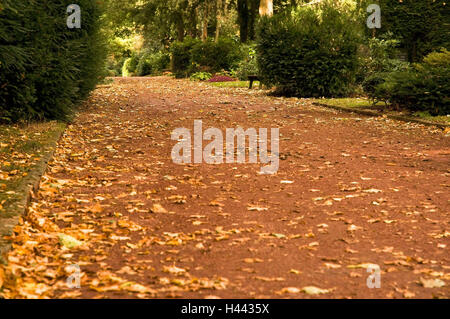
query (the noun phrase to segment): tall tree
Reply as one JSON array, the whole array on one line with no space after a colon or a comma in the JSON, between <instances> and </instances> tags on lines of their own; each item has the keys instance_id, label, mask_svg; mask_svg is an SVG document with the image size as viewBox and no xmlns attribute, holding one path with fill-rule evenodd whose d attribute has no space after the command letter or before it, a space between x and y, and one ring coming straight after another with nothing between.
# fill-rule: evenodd
<instances>
[{"instance_id":1,"label":"tall tree","mask_svg":"<svg viewBox=\"0 0 450 319\"><path fill-rule=\"evenodd\" d=\"M238 20L239 25L240 29L240 34L241 42L245 43L249 40L255 40L255 28L260 4L260 0L238 0L237 4Z\"/></svg>"},{"instance_id":2,"label":"tall tree","mask_svg":"<svg viewBox=\"0 0 450 319\"><path fill-rule=\"evenodd\" d=\"M240 41L245 44L248 40L249 28L249 11L248 0L237 0L238 22L239 22L240 32Z\"/></svg>"},{"instance_id":3,"label":"tall tree","mask_svg":"<svg viewBox=\"0 0 450 319\"><path fill-rule=\"evenodd\" d=\"M260 0L249 0L250 3L249 8L249 22L248 26L249 30L248 32L249 34L249 39L253 41L256 39L256 34L255 30L256 24L258 18L259 12Z\"/></svg>"},{"instance_id":4,"label":"tall tree","mask_svg":"<svg viewBox=\"0 0 450 319\"><path fill-rule=\"evenodd\" d=\"M222 25L223 21L222 21L224 14L225 16L226 4L226 0L216 0L216 24L215 41L217 42L219 39Z\"/></svg>"}]
</instances>

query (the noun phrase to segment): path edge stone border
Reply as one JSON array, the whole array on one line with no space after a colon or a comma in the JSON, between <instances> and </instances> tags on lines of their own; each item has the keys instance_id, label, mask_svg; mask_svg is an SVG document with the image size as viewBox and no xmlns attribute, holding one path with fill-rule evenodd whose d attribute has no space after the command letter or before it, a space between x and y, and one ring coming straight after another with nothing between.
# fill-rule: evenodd
<instances>
[{"instance_id":1,"label":"path edge stone border","mask_svg":"<svg viewBox=\"0 0 450 319\"><path fill-rule=\"evenodd\" d=\"M420 124L428 126L436 126L442 129L450 128L450 124L439 123L431 122L423 120L402 116L383 114L376 113L369 111L355 109L339 106L330 105L322 103L314 102L313 101L312 105L319 106L329 108L341 111L346 112L354 113L367 116L376 117L382 117L384 116L390 119L395 120L406 122L411 122Z\"/></svg>"},{"instance_id":2,"label":"path edge stone border","mask_svg":"<svg viewBox=\"0 0 450 319\"><path fill-rule=\"evenodd\" d=\"M9 236L13 234L13 229L19 222L20 217L24 216L28 208L31 201L31 196L32 192L36 193L38 191L41 179L47 170L49 161L52 159L58 143L68 124L63 124L57 128L48 144L46 146L47 149L39 161L22 181L19 188L20 198L13 204L15 208L12 213L12 214L6 217L0 217L0 264L7 264L6 254L8 253L11 248L12 244L9 240L3 238L5 236Z\"/></svg>"}]
</instances>

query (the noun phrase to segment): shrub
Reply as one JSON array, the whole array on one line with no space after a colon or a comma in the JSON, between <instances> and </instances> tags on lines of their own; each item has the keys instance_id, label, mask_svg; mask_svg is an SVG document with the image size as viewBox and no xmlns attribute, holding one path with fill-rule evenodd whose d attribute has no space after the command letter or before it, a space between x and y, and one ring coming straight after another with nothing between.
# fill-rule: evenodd
<instances>
[{"instance_id":1,"label":"shrub","mask_svg":"<svg viewBox=\"0 0 450 319\"><path fill-rule=\"evenodd\" d=\"M67 6L67 1L55 1L47 2L45 6L36 1L26 2L20 1L2 0L0 14L0 121L12 121L42 119L67 119L77 104L86 97L103 75L104 44L101 40L99 27L100 8L96 1L82 0L77 2L83 9L82 29L68 29L64 17Z\"/></svg>"},{"instance_id":2,"label":"shrub","mask_svg":"<svg viewBox=\"0 0 450 319\"><path fill-rule=\"evenodd\" d=\"M424 61L420 64L416 64L404 71L395 72L388 74L386 81L376 86L374 96L377 100L387 100L396 106L405 108L413 112L422 111L430 113L432 115L446 115L450 114L450 51L444 49L440 52L434 52L425 57Z\"/></svg>"},{"instance_id":3,"label":"shrub","mask_svg":"<svg viewBox=\"0 0 450 319\"><path fill-rule=\"evenodd\" d=\"M167 53L159 52L152 56L152 59L151 59L154 70L159 73L160 72L162 72L168 70L170 66L170 55Z\"/></svg>"},{"instance_id":4,"label":"shrub","mask_svg":"<svg viewBox=\"0 0 450 319\"><path fill-rule=\"evenodd\" d=\"M366 52L360 56L361 70L365 75L371 75L375 73L400 71L408 66L408 63L402 61L397 58L398 54L398 47L400 42L398 40L394 39L392 33L388 33L378 38L369 38L366 47Z\"/></svg>"},{"instance_id":5,"label":"shrub","mask_svg":"<svg viewBox=\"0 0 450 319\"><path fill-rule=\"evenodd\" d=\"M123 77L126 77L131 76L130 71L129 71L132 58L127 58L124 62L123 66L122 67L122 72L121 72Z\"/></svg>"},{"instance_id":6,"label":"shrub","mask_svg":"<svg viewBox=\"0 0 450 319\"><path fill-rule=\"evenodd\" d=\"M239 45L236 41L229 39L221 39L217 42L210 40L204 42L187 37L184 42L177 42L173 44L171 48L172 56L172 70L177 77L186 77L196 72L217 72L221 70L232 70L242 58L242 53Z\"/></svg>"},{"instance_id":7,"label":"shrub","mask_svg":"<svg viewBox=\"0 0 450 319\"><path fill-rule=\"evenodd\" d=\"M172 61L172 71L177 78L186 77L188 76L189 71L188 71L191 66L191 51L195 44L202 42L200 40L191 38L187 36L183 42L174 42L171 47Z\"/></svg>"},{"instance_id":8,"label":"shrub","mask_svg":"<svg viewBox=\"0 0 450 319\"><path fill-rule=\"evenodd\" d=\"M416 62L420 61L428 54L443 47L449 49L450 43L450 35L448 23L449 19L449 13L448 2L443 0L402 1L394 0L379 0L382 12L382 25L381 32L392 32L394 36L401 40L401 44L406 50L409 62Z\"/></svg>"},{"instance_id":9,"label":"shrub","mask_svg":"<svg viewBox=\"0 0 450 319\"><path fill-rule=\"evenodd\" d=\"M170 56L167 54L162 52L154 53L150 53L146 52L141 55L139 62L136 69L136 75L141 76L151 75L154 74L158 74L165 70L169 67L170 63Z\"/></svg>"},{"instance_id":10,"label":"shrub","mask_svg":"<svg viewBox=\"0 0 450 319\"><path fill-rule=\"evenodd\" d=\"M352 10L341 5L338 10L329 0L318 5L318 8L302 7L291 12L279 14L269 18L263 18L258 29L258 40L257 45L258 63L262 82L267 85L276 85L279 92L286 95L294 95L308 97L327 97L344 96L350 93L355 79L357 67L357 51L361 36L360 24L356 22Z\"/></svg>"},{"instance_id":11,"label":"shrub","mask_svg":"<svg viewBox=\"0 0 450 319\"><path fill-rule=\"evenodd\" d=\"M124 77L133 76L136 72L137 67L139 62L139 55L135 54L125 60L122 69L122 74Z\"/></svg>"},{"instance_id":12,"label":"shrub","mask_svg":"<svg viewBox=\"0 0 450 319\"><path fill-rule=\"evenodd\" d=\"M230 39L221 39L217 42L209 40L205 42L200 42L194 45L191 51L191 60L193 64L202 67L207 67L212 72L216 72L222 70L229 70L241 59L242 55L240 49L239 44Z\"/></svg>"},{"instance_id":13,"label":"shrub","mask_svg":"<svg viewBox=\"0 0 450 319\"><path fill-rule=\"evenodd\" d=\"M247 80L249 75L258 75L259 72L256 55L256 50L254 46L247 46L243 45L243 50L245 53L245 57L232 72L233 75L241 80Z\"/></svg>"},{"instance_id":14,"label":"shrub","mask_svg":"<svg viewBox=\"0 0 450 319\"><path fill-rule=\"evenodd\" d=\"M399 45L399 41L392 38L392 34L388 33L378 38L369 38L366 53L361 55L360 60L360 64L358 80L362 85L364 91L370 98L376 102L375 89L378 85L384 83L388 74L393 72L404 71L408 68L409 64L396 58L397 54L397 46Z\"/></svg>"},{"instance_id":15,"label":"shrub","mask_svg":"<svg viewBox=\"0 0 450 319\"><path fill-rule=\"evenodd\" d=\"M32 58L31 51L24 46L19 44L25 40L26 34L29 30L22 26L23 17L19 13L18 9L22 9L23 14L27 14L26 6L22 6L16 5L14 10L12 6L12 1L4 1L0 3L0 122L4 122L20 118L24 118L28 113L34 113L30 106L36 101L34 84L31 78L22 76L25 72Z\"/></svg>"},{"instance_id":16,"label":"shrub","mask_svg":"<svg viewBox=\"0 0 450 319\"><path fill-rule=\"evenodd\" d=\"M191 80L198 81L204 81L208 80L212 78L212 74L207 72L199 72L192 74L190 77Z\"/></svg>"},{"instance_id":17,"label":"shrub","mask_svg":"<svg viewBox=\"0 0 450 319\"><path fill-rule=\"evenodd\" d=\"M377 102L384 101L386 104L387 102L386 96L377 91L377 87L381 84L385 83L386 79L389 74L390 73L385 73L379 72L381 73L373 73L373 74L366 77L362 83L363 89L364 91L367 95L370 101L371 100L375 105Z\"/></svg>"},{"instance_id":18,"label":"shrub","mask_svg":"<svg viewBox=\"0 0 450 319\"><path fill-rule=\"evenodd\" d=\"M139 62L136 69L136 75L138 76L142 76L151 75L153 71L152 66L151 59L150 61L151 54L147 53L144 53L139 60Z\"/></svg>"}]
</instances>

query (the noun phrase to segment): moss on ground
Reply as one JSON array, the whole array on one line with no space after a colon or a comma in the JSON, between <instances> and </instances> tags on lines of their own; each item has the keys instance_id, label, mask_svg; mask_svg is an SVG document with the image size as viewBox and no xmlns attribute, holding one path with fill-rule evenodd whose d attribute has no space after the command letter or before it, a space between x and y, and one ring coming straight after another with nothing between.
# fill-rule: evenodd
<instances>
[{"instance_id":1,"label":"moss on ground","mask_svg":"<svg viewBox=\"0 0 450 319\"><path fill-rule=\"evenodd\" d=\"M24 184L28 177L48 152L52 151L56 141L65 127L63 123L52 121L53 122L33 123L25 126L13 125L0 125L0 217L9 217L17 212L17 204L27 194L23 194Z\"/></svg>"}]
</instances>

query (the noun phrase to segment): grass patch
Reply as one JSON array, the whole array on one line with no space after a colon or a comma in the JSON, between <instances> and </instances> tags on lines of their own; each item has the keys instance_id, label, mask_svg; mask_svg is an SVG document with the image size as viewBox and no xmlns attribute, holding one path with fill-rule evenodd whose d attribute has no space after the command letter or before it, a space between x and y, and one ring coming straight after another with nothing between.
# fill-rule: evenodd
<instances>
[{"instance_id":1,"label":"grass patch","mask_svg":"<svg viewBox=\"0 0 450 319\"><path fill-rule=\"evenodd\" d=\"M50 151L53 146L56 139L65 126L63 123L52 121L54 122L35 123L24 126L14 125L0 125L0 217L8 217L16 211L15 203L27 194L22 194L23 188L24 180L36 166L45 154Z\"/></svg>"},{"instance_id":2,"label":"grass patch","mask_svg":"<svg viewBox=\"0 0 450 319\"><path fill-rule=\"evenodd\" d=\"M249 81L234 81L232 82L204 82L206 83L213 86L217 87L228 88L248 88L249 86ZM260 85L260 81L256 81L253 83L253 87L256 87Z\"/></svg>"},{"instance_id":3,"label":"grass patch","mask_svg":"<svg viewBox=\"0 0 450 319\"><path fill-rule=\"evenodd\" d=\"M450 124L450 115L434 116L431 115L427 112L417 112L413 114L413 116L429 121L435 121L441 123Z\"/></svg>"},{"instance_id":4,"label":"grass patch","mask_svg":"<svg viewBox=\"0 0 450 319\"><path fill-rule=\"evenodd\" d=\"M383 105L385 105L383 103L379 103L374 106L368 99L362 98L343 98L327 99L323 98L325 99L315 99L314 102L324 104L336 106L339 106L351 108L370 109L375 109L379 108Z\"/></svg>"},{"instance_id":5,"label":"grass patch","mask_svg":"<svg viewBox=\"0 0 450 319\"><path fill-rule=\"evenodd\" d=\"M334 99L314 99L313 101L317 103L348 108L377 111L379 113L393 115L397 115L409 117L417 119L421 119L430 122L442 124L450 124L450 116L433 116L426 112L420 112L412 113L405 111L394 111L386 106L383 102L380 102L375 105L366 98L336 98Z\"/></svg>"}]
</instances>

